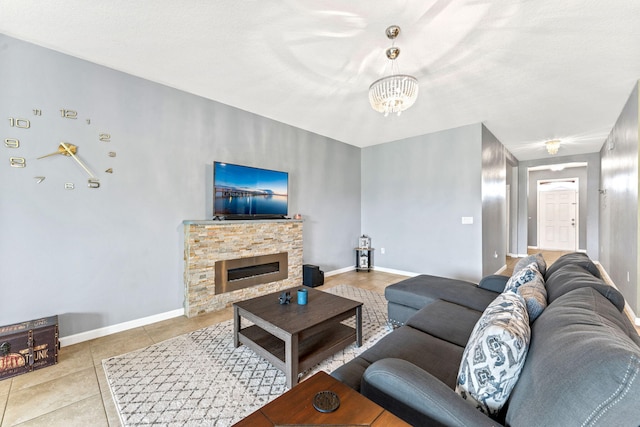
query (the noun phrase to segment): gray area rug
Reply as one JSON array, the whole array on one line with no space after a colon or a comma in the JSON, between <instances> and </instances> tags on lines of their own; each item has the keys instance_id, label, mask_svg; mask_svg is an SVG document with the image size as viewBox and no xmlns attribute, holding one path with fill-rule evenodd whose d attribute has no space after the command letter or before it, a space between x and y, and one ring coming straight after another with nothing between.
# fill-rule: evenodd
<instances>
[{"instance_id":1,"label":"gray area rug","mask_svg":"<svg viewBox=\"0 0 640 427\"><path fill-rule=\"evenodd\" d=\"M285 375L245 346L233 347L233 321L230 320L170 339L143 349L104 360L103 366L123 426L230 426L287 391ZM380 294L346 285L340 285L325 291L344 297L363 302L363 345L359 348L353 344L303 374L302 380L320 370L331 372L371 346L390 331L386 314L386 300ZM355 320L347 320L346 324L354 325Z\"/></svg>"}]
</instances>

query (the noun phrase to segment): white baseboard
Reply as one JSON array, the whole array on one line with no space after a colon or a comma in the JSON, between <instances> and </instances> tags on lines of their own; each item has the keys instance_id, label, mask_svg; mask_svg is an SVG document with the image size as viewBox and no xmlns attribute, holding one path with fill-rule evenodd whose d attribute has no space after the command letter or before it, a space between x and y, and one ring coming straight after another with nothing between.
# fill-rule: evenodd
<instances>
[{"instance_id":1,"label":"white baseboard","mask_svg":"<svg viewBox=\"0 0 640 427\"><path fill-rule=\"evenodd\" d=\"M373 270L387 273L401 275L410 277L414 277L422 273L409 272L405 271L387 268L373 266ZM326 272L324 276L327 277L352 271L356 270L355 266L346 267L341 269L335 270L328 272Z\"/></svg>"},{"instance_id":2,"label":"white baseboard","mask_svg":"<svg viewBox=\"0 0 640 427\"><path fill-rule=\"evenodd\" d=\"M401 275L403 276L414 277L424 273L418 273L399 270L381 267L375 267L375 265L373 270L387 273Z\"/></svg>"},{"instance_id":3,"label":"white baseboard","mask_svg":"<svg viewBox=\"0 0 640 427\"><path fill-rule=\"evenodd\" d=\"M506 255L512 258L523 258L528 256L528 254L517 254L509 253Z\"/></svg>"},{"instance_id":4,"label":"white baseboard","mask_svg":"<svg viewBox=\"0 0 640 427\"><path fill-rule=\"evenodd\" d=\"M102 337L124 331L177 317L184 315L184 308L154 315L143 318L121 323L68 336L62 337L59 340L62 347L68 346L93 339ZM355 270L355 265L325 273L325 277L331 276L350 271Z\"/></svg>"},{"instance_id":5,"label":"white baseboard","mask_svg":"<svg viewBox=\"0 0 640 427\"><path fill-rule=\"evenodd\" d=\"M325 277L329 277L335 275L344 273L355 270L355 266L349 266L351 267L347 267L340 269L331 271L324 274Z\"/></svg>"},{"instance_id":6,"label":"white baseboard","mask_svg":"<svg viewBox=\"0 0 640 427\"><path fill-rule=\"evenodd\" d=\"M184 315L184 308L154 315L143 318L117 324L76 334L64 337L60 337L59 341L62 347L68 346L93 339L102 337L131 329Z\"/></svg>"},{"instance_id":7,"label":"white baseboard","mask_svg":"<svg viewBox=\"0 0 640 427\"><path fill-rule=\"evenodd\" d=\"M494 274L499 275L507 269L507 265L506 264L502 266L499 270L494 273Z\"/></svg>"}]
</instances>

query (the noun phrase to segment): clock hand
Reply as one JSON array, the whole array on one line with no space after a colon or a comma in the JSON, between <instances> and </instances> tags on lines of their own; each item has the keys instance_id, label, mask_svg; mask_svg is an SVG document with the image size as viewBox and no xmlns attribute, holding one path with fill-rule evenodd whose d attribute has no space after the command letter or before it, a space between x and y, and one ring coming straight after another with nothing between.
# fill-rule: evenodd
<instances>
[{"instance_id":1,"label":"clock hand","mask_svg":"<svg viewBox=\"0 0 640 427\"><path fill-rule=\"evenodd\" d=\"M69 156L69 154L62 144L58 147L58 151L39 157L36 159L40 159L55 155L62 154L62 155ZM77 146L71 144L67 144L67 145L72 153L75 154L77 151Z\"/></svg>"},{"instance_id":2,"label":"clock hand","mask_svg":"<svg viewBox=\"0 0 640 427\"><path fill-rule=\"evenodd\" d=\"M63 142L60 143L62 144L60 144L75 161L89 174L90 178L96 178L96 177L86 166L74 153L74 152L71 148L71 144L67 144ZM76 149L76 153L77 151L77 147L75 147Z\"/></svg>"}]
</instances>

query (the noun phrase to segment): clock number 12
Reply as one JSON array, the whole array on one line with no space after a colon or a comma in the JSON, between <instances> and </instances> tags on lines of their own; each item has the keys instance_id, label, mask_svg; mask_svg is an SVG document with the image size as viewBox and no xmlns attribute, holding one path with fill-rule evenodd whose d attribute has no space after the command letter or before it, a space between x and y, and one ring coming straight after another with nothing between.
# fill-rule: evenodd
<instances>
[{"instance_id":1,"label":"clock number 12","mask_svg":"<svg viewBox=\"0 0 640 427\"><path fill-rule=\"evenodd\" d=\"M61 115L64 118L73 119L77 119L77 111L73 110L65 109L60 109Z\"/></svg>"}]
</instances>

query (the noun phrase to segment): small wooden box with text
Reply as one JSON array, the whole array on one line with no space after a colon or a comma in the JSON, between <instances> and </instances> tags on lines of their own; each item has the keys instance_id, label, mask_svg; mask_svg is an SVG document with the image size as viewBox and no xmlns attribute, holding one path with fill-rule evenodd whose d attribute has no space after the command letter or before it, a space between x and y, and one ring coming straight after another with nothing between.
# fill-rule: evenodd
<instances>
[{"instance_id":1,"label":"small wooden box with text","mask_svg":"<svg viewBox=\"0 0 640 427\"><path fill-rule=\"evenodd\" d=\"M57 363L59 346L58 333L58 316L48 317L0 327L0 380L15 376L52 365Z\"/></svg>"}]
</instances>

